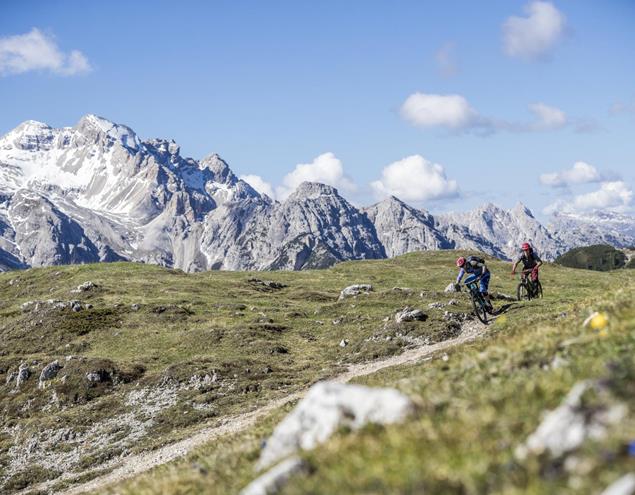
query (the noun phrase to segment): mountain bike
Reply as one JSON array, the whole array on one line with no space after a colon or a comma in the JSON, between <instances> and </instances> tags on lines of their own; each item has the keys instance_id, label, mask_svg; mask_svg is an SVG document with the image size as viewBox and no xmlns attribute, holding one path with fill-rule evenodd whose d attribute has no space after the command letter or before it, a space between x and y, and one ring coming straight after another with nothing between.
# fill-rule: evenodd
<instances>
[{"instance_id":1,"label":"mountain bike","mask_svg":"<svg viewBox=\"0 0 635 495\"><path fill-rule=\"evenodd\" d=\"M520 282L517 287L517 298L519 301L524 300L530 300L536 298L543 298L543 290L541 284L539 280L533 281L530 279L529 274L533 271L530 269L528 270L522 270L520 274Z\"/></svg>"},{"instance_id":2,"label":"mountain bike","mask_svg":"<svg viewBox=\"0 0 635 495\"><path fill-rule=\"evenodd\" d=\"M480 276L473 279L467 278L464 283L469 291L473 305L475 314L482 323L487 324L488 322L487 315L488 313L492 314L493 308L487 303L479 289L478 283L480 280Z\"/></svg>"}]
</instances>

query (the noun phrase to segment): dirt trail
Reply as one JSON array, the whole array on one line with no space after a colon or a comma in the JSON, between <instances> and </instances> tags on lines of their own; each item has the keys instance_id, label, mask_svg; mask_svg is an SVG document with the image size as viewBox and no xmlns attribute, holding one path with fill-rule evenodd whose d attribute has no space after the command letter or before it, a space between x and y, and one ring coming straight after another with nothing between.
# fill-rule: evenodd
<instances>
[{"instance_id":1,"label":"dirt trail","mask_svg":"<svg viewBox=\"0 0 635 495\"><path fill-rule=\"evenodd\" d=\"M72 487L62 492L63 495L74 495L102 489L107 486L135 476L158 466L172 461L184 456L194 449L219 437L240 432L253 425L256 421L274 410L300 398L306 393L306 389L271 402L253 411L230 417L221 425L206 428L188 438L146 453L131 456L101 465L99 470L116 466L112 472ZM435 353L476 339L483 335L487 327L475 321L470 321L463 324L461 333L458 337L434 344L420 346L407 350L401 354L379 361L350 366L346 372L332 378L333 381L344 383L354 378L371 374L385 368L417 362ZM78 475L67 474L55 480L30 487L27 491L46 490L56 483L63 480L71 480ZM84 476L91 471L80 474Z\"/></svg>"}]
</instances>

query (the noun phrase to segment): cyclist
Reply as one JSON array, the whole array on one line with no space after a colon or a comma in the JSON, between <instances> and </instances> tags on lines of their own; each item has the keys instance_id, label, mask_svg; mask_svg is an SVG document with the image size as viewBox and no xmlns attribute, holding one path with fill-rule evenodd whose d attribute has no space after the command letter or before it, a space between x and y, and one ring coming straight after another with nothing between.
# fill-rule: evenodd
<instances>
[{"instance_id":1,"label":"cyclist","mask_svg":"<svg viewBox=\"0 0 635 495\"><path fill-rule=\"evenodd\" d=\"M538 279L538 272L539 268L543 263L541 259L528 242L526 242L521 245L522 252L519 258L515 262L512 268L512 275L516 275L516 269L519 263L523 262L523 277L526 276L525 272L531 270L531 281L535 284Z\"/></svg>"},{"instance_id":2,"label":"cyclist","mask_svg":"<svg viewBox=\"0 0 635 495\"><path fill-rule=\"evenodd\" d=\"M457 287L466 273L471 275L464 281L467 283L479 278L479 289L491 311L493 309L488 291L488 288L491 274L486 264L484 259L476 256L468 256L467 258L459 257L456 262L456 266L460 268L456 281Z\"/></svg>"}]
</instances>

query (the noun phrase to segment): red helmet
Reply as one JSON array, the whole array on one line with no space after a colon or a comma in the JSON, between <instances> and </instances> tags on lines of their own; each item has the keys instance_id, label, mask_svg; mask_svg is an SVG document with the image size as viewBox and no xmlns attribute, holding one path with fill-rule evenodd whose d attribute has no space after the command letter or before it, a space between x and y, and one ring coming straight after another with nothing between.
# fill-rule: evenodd
<instances>
[{"instance_id":1,"label":"red helmet","mask_svg":"<svg viewBox=\"0 0 635 495\"><path fill-rule=\"evenodd\" d=\"M461 267L465 265L466 261L467 260L463 257L459 257L456 261L456 265L457 267Z\"/></svg>"},{"instance_id":2,"label":"red helmet","mask_svg":"<svg viewBox=\"0 0 635 495\"><path fill-rule=\"evenodd\" d=\"M526 242L522 244L521 248L523 251L527 250L531 250L531 247L529 243Z\"/></svg>"}]
</instances>

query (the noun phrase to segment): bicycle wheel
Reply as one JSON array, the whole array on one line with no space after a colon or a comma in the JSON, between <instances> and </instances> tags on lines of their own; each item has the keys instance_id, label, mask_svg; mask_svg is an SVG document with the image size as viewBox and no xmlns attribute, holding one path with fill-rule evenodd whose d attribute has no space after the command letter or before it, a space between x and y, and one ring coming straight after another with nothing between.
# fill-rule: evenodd
<instances>
[{"instance_id":1,"label":"bicycle wheel","mask_svg":"<svg viewBox=\"0 0 635 495\"><path fill-rule=\"evenodd\" d=\"M530 300L531 298L530 293L526 284L522 282L518 284L517 291L517 300L519 301L526 300Z\"/></svg>"},{"instance_id":2,"label":"bicycle wheel","mask_svg":"<svg viewBox=\"0 0 635 495\"><path fill-rule=\"evenodd\" d=\"M543 296L543 290L540 281L536 281L534 284L535 288L535 297L540 298L544 297Z\"/></svg>"},{"instance_id":3,"label":"bicycle wheel","mask_svg":"<svg viewBox=\"0 0 635 495\"><path fill-rule=\"evenodd\" d=\"M472 295L472 301L474 309L475 314L482 323L487 324L487 313L486 309L485 304L481 297Z\"/></svg>"}]
</instances>

